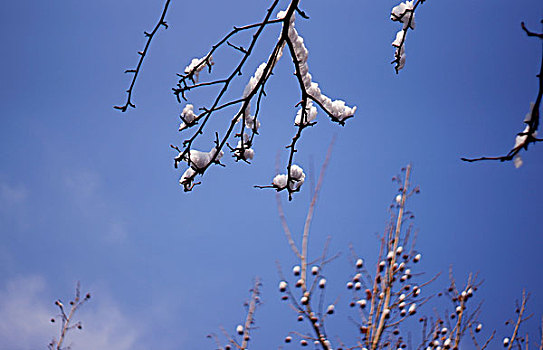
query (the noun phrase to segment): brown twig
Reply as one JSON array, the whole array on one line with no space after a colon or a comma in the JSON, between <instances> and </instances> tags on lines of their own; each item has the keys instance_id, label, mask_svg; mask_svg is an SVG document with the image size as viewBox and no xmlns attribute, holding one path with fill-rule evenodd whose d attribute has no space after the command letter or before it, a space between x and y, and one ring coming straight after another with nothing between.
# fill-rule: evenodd
<instances>
[{"instance_id":1,"label":"brown twig","mask_svg":"<svg viewBox=\"0 0 543 350\"><path fill-rule=\"evenodd\" d=\"M62 347L67 335L70 330L75 328L82 329L82 323L78 321L74 323L73 318L77 310L85 303L91 298L90 293L87 293L82 299L80 292L80 283L78 282L76 286L75 297L70 303L70 310L68 311L66 310L64 305L59 298L54 304L59 308L60 312L58 316L51 319L52 324L56 321L56 318L60 318L61 322L60 334L58 340L54 339L49 343L48 348L51 350L59 350L68 349Z\"/></svg>"}]
</instances>

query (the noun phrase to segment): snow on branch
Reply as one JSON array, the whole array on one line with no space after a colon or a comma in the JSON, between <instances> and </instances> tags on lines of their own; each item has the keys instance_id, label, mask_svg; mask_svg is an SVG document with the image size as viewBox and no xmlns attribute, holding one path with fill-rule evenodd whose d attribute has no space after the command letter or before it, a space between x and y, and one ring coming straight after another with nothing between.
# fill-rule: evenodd
<instances>
[{"instance_id":1,"label":"snow on branch","mask_svg":"<svg viewBox=\"0 0 543 350\"><path fill-rule=\"evenodd\" d=\"M394 56L394 60L390 63L395 64L395 70L397 74L405 65L406 58L405 49L405 40L409 29L415 30L415 11L419 4L421 4L426 0L418 0L415 2L412 0L403 2L393 8L391 12L391 20L403 23L402 24L402 28L397 32L396 37L392 44L396 48Z\"/></svg>"},{"instance_id":2,"label":"snow on branch","mask_svg":"<svg viewBox=\"0 0 543 350\"><path fill-rule=\"evenodd\" d=\"M527 151L529 145L543 140L536 137L540 121L540 115L541 101L543 97L543 52L542 54L540 68L540 70L537 76L539 80L539 90L535 102L530 103L530 108L523 121L526 125L523 131L517 134L513 148L505 155L501 156L493 157L465 158L461 158L462 161L472 162L484 160L499 160L500 162L513 160L515 167L518 168L523 164L522 158L519 154L522 149ZM543 34L535 33L528 30L522 21L521 26L528 36L532 36L543 40Z\"/></svg>"},{"instance_id":3,"label":"snow on branch","mask_svg":"<svg viewBox=\"0 0 543 350\"><path fill-rule=\"evenodd\" d=\"M219 90L208 106L197 108L189 103L182 107L180 131L193 130L192 135L184 140L181 147L171 145L178 153L174 159L174 165L177 169L179 163L186 162L189 167L181 177L180 182L185 191L191 191L196 184L195 175L203 175L212 164L218 164L226 145L235 161L249 162L255 156L254 145L261 126L260 108L262 99L265 94L265 86L272 73L275 66L284 53L285 47L293 62L301 96L294 124L297 130L288 146L289 154L286 174L274 176L271 185L254 186L260 188L271 188L278 191L287 190L290 200L293 193L299 191L305 179L305 174L302 168L294 163L294 155L297 151L296 145L304 129L316 124L317 106L334 122L344 126L346 120L354 116L357 107L348 107L343 100L334 100L323 94L318 84L314 82L308 66L308 52L303 39L295 28L295 13L306 19L308 16L298 8L300 0L291 0L286 10L276 12L279 0L275 0L269 8L262 22L235 28L212 47L210 51L202 57L193 59L179 76L179 81L173 91L179 102L187 101L187 93L191 90L212 86L220 86ZM263 30L275 24L281 24L282 28L267 60L260 64L246 85L240 98L229 100L224 98L232 82L243 75L243 71ZM210 119L221 111L233 108L237 107L226 130L220 133L215 131L216 138L213 150L209 152L203 152L193 149L193 144L204 131ZM239 62L227 77L210 81L200 82L201 72L207 67L208 73L212 73L213 56L217 50L224 47L233 49L241 54ZM239 33L252 30L253 34L250 41L246 46L236 45L230 41ZM238 138L236 148L230 145L230 138Z\"/></svg>"}]
</instances>

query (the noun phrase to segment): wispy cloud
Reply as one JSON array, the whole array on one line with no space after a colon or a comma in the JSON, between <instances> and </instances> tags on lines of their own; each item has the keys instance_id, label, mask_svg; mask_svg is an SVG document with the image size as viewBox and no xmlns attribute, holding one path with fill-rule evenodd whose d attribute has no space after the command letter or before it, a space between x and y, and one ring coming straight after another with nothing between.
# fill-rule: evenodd
<instances>
[{"instance_id":1,"label":"wispy cloud","mask_svg":"<svg viewBox=\"0 0 543 350\"><path fill-rule=\"evenodd\" d=\"M102 233L102 238L109 243L122 243L128 236L128 228L124 220L119 217L121 210L114 200L108 193L99 174L89 169L74 169L64 174L63 183L68 196L72 202L75 208L77 208L82 220L89 221L100 226L96 231Z\"/></svg>"},{"instance_id":2,"label":"wispy cloud","mask_svg":"<svg viewBox=\"0 0 543 350\"><path fill-rule=\"evenodd\" d=\"M44 278L37 276L21 277L10 280L0 290L0 337L1 341L0 349L20 350L45 349L53 337L58 334L58 323L50 323L50 319L57 311L51 300L48 300L47 286ZM72 345L73 350L94 350L98 349L137 350L142 348L139 341L140 327L132 318L124 315L112 299L102 294L99 298L92 298L88 305L84 305L77 315L77 320L81 320L83 324L83 330L74 329L69 333L67 345Z\"/></svg>"}]
</instances>

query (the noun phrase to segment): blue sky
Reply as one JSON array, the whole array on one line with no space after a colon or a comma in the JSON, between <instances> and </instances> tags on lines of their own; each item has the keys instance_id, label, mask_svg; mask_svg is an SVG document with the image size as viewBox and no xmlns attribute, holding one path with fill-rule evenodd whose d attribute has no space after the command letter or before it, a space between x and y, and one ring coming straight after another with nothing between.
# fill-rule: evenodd
<instances>
[{"instance_id":1,"label":"blue sky","mask_svg":"<svg viewBox=\"0 0 543 350\"><path fill-rule=\"evenodd\" d=\"M276 347L295 322L295 315L278 300L276 260L289 269L295 262L280 227L273 191L253 190L252 185L270 183L278 150L286 162L284 147L295 133L293 122L299 95L288 56L282 58L270 80L262 112L262 130L255 147L256 158L250 166L225 159L226 168L214 167L203 177L203 184L187 195L177 183L182 171L174 168L170 143L179 144L183 138L178 132L180 107L171 93L177 75L195 57L200 57L234 25L253 23L263 18L268 1L173 1L167 18L170 28L156 36L133 94L137 108L123 114L111 107L123 103L130 77L121 72L134 66L144 42L143 31L152 29L162 9L162 1L48 1L6 2L0 15L4 35L1 62L0 243L0 338L7 339L0 349L43 349L57 329L48 323L57 297L68 299L77 280L95 296L80 314L86 329L71 336L75 350L99 348L106 344L115 349L156 349L213 348L205 336L222 325L230 331L246 317L242 306L255 275L262 276L264 305L258 310L254 347ZM347 257L349 242L369 262L376 258L378 243L376 235L387 224L387 208L397 191L389 179L410 161L414 166L414 180L423 190L410 204L419 230L418 249L425 255L420 268L430 275L453 266L459 281L477 270L485 281L478 298L483 301L485 330L497 327L499 338L507 334L503 322L513 316L514 302L524 288L532 294L528 309L536 315L524 327L536 339L543 309L541 202L542 148L536 145L523 155L524 165L518 170L510 162L462 163L460 156L503 155L513 146L515 134L523 129L522 121L537 93L541 44L521 32L520 21L537 31L543 12L541 1L426 1L417 11L417 28L406 38L407 65L398 76L393 72L391 45L399 26L388 19L395 1L348 1L301 2L310 20L297 19L296 26L309 51L309 69L326 94L358 106L357 115L343 128L331 123L319 112L316 126L305 131L296 160L311 178L310 168L319 169L333 134L338 136L313 223L311 250L318 255L327 235L332 235L331 251L345 253L329 267L330 296L340 295L343 305L330 324L330 333L348 334L345 282L351 272ZM285 205L292 229L300 231L309 201L309 185ZM245 72L244 83L273 47L279 29L273 26L263 37ZM216 56L215 74L227 72L237 54L227 50ZM190 93L194 101L205 101L209 94ZM448 285L445 277L433 284L436 291Z\"/></svg>"}]
</instances>

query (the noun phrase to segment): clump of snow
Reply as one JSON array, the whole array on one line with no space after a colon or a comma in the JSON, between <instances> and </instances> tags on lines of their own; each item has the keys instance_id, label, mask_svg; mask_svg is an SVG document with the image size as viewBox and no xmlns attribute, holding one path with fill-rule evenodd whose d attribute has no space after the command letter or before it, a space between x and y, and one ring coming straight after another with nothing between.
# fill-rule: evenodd
<instances>
[{"instance_id":1,"label":"clump of snow","mask_svg":"<svg viewBox=\"0 0 543 350\"><path fill-rule=\"evenodd\" d=\"M303 108L300 108L300 109L297 114L295 120L295 125L298 126L303 125L307 125L309 124L316 119L317 111L316 107L314 107L312 101L308 101L305 111L305 114L301 112L303 112Z\"/></svg>"},{"instance_id":2,"label":"clump of snow","mask_svg":"<svg viewBox=\"0 0 543 350\"><path fill-rule=\"evenodd\" d=\"M199 73L203 70L205 66L210 66L214 65L213 59L211 54L207 60L206 59L207 56L199 59L197 58L193 58L190 64L185 68L184 72L189 75L192 74L194 82L198 82L199 77Z\"/></svg>"},{"instance_id":3,"label":"clump of snow","mask_svg":"<svg viewBox=\"0 0 543 350\"><path fill-rule=\"evenodd\" d=\"M248 134L244 133L243 138L239 140L235 149L234 150L234 155L237 159L241 159L247 161L254 158L254 151L251 147L251 142L250 138Z\"/></svg>"},{"instance_id":4,"label":"clump of snow","mask_svg":"<svg viewBox=\"0 0 543 350\"><path fill-rule=\"evenodd\" d=\"M181 119L184 121L180 124L179 128L179 132L193 125L197 119L197 115L194 113L192 104L187 104L183 109L181 115Z\"/></svg>"},{"instance_id":5,"label":"clump of snow","mask_svg":"<svg viewBox=\"0 0 543 350\"><path fill-rule=\"evenodd\" d=\"M288 188L290 192L298 191L305 181L305 174L300 166L293 164L290 168L290 183L288 184ZM284 174L279 174L274 177L272 183L273 187L278 191L280 191L287 188L288 175Z\"/></svg>"},{"instance_id":6,"label":"clump of snow","mask_svg":"<svg viewBox=\"0 0 543 350\"><path fill-rule=\"evenodd\" d=\"M288 32L288 37L293 46L296 58L298 62L298 69L301 76L304 87L310 96L311 99L320 103L323 108L327 111L334 120L341 121L353 116L356 111L357 107L350 107L346 106L344 101L340 100L334 100L334 101L322 93L317 83L314 83L307 64L308 56L308 51L304 44L304 40L298 33L295 28L294 22L295 16L291 15ZM286 13L282 11L276 16L283 19ZM312 110L309 110L308 116L313 115ZM300 124L295 122L299 119L297 117L294 124L298 125ZM316 108L315 110L313 120L316 115ZM300 110L298 114L302 114Z\"/></svg>"},{"instance_id":7,"label":"clump of snow","mask_svg":"<svg viewBox=\"0 0 543 350\"><path fill-rule=\"evenodd\" d=\"M406 59L405 48L405 36L408 29L410 28L414 30L415 26L414 0L401 3L393 8L391 12L391 21L400 21L403 25L401 30L397 32L395 40L392 42L392 46L396 47L395 56L396 68L395 66L397 72L402 69L405 65Z\"/></svg>"}]
</instances>

